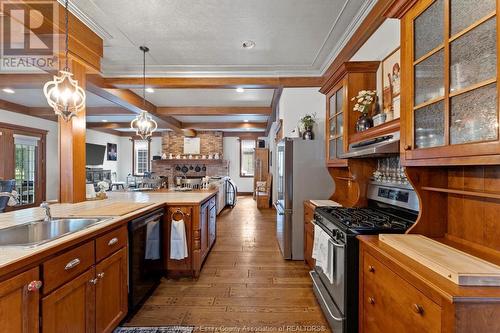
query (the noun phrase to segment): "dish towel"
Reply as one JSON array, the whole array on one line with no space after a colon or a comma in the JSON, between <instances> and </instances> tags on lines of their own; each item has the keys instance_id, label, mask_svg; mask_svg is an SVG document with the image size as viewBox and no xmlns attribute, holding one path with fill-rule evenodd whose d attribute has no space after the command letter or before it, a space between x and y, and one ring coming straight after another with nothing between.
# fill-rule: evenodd
<instances>
[{"instance_id":1,"label":"dish towel","mask_svg":"<svg viewBox=\"0 0 500 333\"><path fill-rule=\"evenodd\" d=\"M170 252L170 259L181 260L188 257L187 239L186 238L185 224L183 220L172 220L171 227Z\"/></svg>"},{"instance_id":2,"label":"dish towel","mask_svg":"<svg viewBox=\"0 0 500 333\"><path fill-rule=\"evenodd\" d=\"M314 239L312 256L316 261L316 266L320 267L330 282L333 283L333 275L334 259L333 246L329 240L329 236L322 228L315 224L314 231Z\"/></svg>"},{"instance_id":3,"label":"dish towel","mask_svg":"<svg viewBox=\"0 0 500 333\"><path fill-rule=\"evenodd\" d=\"M160 259L160 221L153 221L148 223L147 222L146 231L146 240L145 259L152 260L156 260Z\"/></svg>"}]
</instances>

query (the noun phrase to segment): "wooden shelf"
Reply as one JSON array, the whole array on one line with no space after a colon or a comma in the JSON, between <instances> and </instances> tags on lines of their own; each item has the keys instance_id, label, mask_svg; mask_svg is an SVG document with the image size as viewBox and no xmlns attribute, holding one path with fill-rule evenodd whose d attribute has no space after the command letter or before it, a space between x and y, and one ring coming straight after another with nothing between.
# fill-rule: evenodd
<instances>
[{"instance_id":1,"label":"wooden shelf","mask_svg":"<svg viewBox=\"0 0 500 333\"><path fill-rule=\"evenodd\" d=\"M400 130L400 119L399 118L392 120L362 132L354 133L349 136L349 144L363 141L375 138L382 135L398 131Z\"/></svg>"},{"instance_id":2,"label":"wooden shelf","mask_svg":"<svg viewBox=\"0 0 500 333\"><path fill-rule=\"evenodd\" d=\"M448 188L432 187L426 187L428 186L422 187L423 190L430 191L454 194L470 196L487 198L496 199L500 199L500 192L482 192L471 190L465 190Z\"/></svg>"}]
</instances>

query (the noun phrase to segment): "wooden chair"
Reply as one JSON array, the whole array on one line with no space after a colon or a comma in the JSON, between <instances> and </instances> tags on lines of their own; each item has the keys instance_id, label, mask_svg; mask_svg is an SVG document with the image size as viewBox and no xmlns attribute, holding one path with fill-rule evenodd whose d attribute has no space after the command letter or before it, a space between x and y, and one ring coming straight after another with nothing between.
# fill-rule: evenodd
<instances>
[{"instance_id":1,"label":"wooden chair","mask_svg":"<svg viewBox=\"0 0 500 333\"><path fill-rule=\"evenodd\" d=\"M266 208L270 208L271 202L272 177L272 174L269 173L266 182L261 186L257 186L255 191L257 204L257 208L259 209Z\"/></svg>"}]
</instances>

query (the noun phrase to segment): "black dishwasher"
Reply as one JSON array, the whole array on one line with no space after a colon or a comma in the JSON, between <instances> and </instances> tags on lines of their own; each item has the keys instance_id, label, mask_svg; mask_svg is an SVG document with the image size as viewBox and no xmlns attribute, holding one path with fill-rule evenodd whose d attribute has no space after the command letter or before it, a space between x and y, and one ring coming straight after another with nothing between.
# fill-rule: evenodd
<instances>
[{"instance_id":1,"label":"black dishwasher","mask_svg":"<svg viewBox=\"0 0 500 333\"><path fill-rule=\"evenodd\" d=\"M128 223L129 245L129 316L136 312L146 299L154 290L159 284L164 271L163 260L163 221L164 210L160 209L136 219L132 220Z\"/></svg>"}]
</instances>

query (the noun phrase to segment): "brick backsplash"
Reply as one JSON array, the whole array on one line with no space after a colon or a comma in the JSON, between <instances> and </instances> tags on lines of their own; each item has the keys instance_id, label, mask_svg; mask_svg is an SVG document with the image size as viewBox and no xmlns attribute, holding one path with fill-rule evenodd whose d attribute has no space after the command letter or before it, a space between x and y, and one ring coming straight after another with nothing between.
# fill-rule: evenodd
<instances>
[{"instance_id":1,"label":"brick backsplash","mask_svg":"<svg viewBox=\"0 0 500 333\"><path fill-rule=\"evenodd\" d=\"M200 155L205 155L218 153L222 159L223 153L223 133L219 131L198 131L196 137L200 137ZM168 132L163 134L162 139L162 153L168 154L179 155L177 154L183 155L184 143L184 136L178 133L172 132Z\"/></svg>"}]
</instances>

